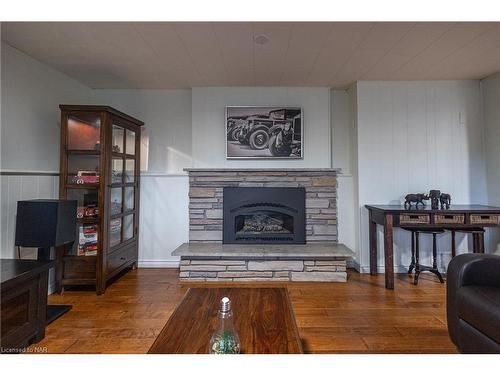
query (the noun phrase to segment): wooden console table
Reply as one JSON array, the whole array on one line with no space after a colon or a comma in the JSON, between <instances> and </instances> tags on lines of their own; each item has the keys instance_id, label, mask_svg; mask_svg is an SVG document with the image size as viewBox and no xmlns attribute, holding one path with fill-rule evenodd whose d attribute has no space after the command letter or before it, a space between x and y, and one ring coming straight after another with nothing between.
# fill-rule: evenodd
<instances>
[{"instance_id":1,"label":"wooden console table","mask_svg":"<svg viewBox=\"0 0 500 375\"><path fill-rule=\"evenodd\" d=\"M402 226L429 227L448 229L465 229L475 227L500 227L500 207L496 207L480 205L452 205L449 209L439 210L433 210L429 206L407 209L403 206L397 205L365 205L369 212L369 235L370 257L370 274L374 276L377 272L377 224L383 225L384 231L385 288L394 290L393 234L393 228ZM478 252L477 247L473 251Z\"/></svg>"},{"instance_id":2,"label":"wooden console table","mask_svg":"<svg viewBox=\"0 0 500 375\"><path fill-rule=\"evenodd\" d=\"M218 324L218 311L221 298L225 296L230 297L234 316L234 325L241 342L241 354L273 354L302 353L302 347L288 293L286 288L190 288L148 352L158 354L208 354L210 339Z\"/></svg>"}]
</instances>

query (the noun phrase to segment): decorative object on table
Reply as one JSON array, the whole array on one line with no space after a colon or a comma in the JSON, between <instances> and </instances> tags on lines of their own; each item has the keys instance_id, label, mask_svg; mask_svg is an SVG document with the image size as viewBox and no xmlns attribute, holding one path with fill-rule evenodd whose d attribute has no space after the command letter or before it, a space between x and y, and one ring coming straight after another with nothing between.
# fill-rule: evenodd
<instances>
[{"instance_id":1,"label":"decorative object on table","mask_svg":"<svg viewBox=\"0 0 500 375\"><path fill-rule=\"evenodd\" d=\"M18 201L17 208L15 243L16 246L30 247L38 247L38 260L51 260L50 253L51 247L55 247L72 244L75 240L75 234L77 203L76 200L39 199L35 200ZM47 309L47 324L49 324L71 309L71 305L49 305ZM58 274L58 265L56 265L56 274Z\"/></svg>"},{"instance_id":2,"label":"decorative object on table","mask_svg":"<svg viewBox=\"0 0 500 375\"><path fill-rule=\"evenodd\" d=\"M234 328L233 321L233 317L231 309L231 300L227 297L223 297L220 303L220 307L218 316L219 318L219 327L210 340L210 346L209 350L210 354L240 354L240 342L239 337Z\"/></svg>"},{"instance_id":3,"label":"decorative object on table","mask_svg":"<svg viewBox=\"0 0 500 375\"><path fill-rule=\"evenodd\" d=\"M417 209L419 204L425 206L424 200L428 200L430 198L425 194L421 193L417 193L415 194L407 194L405 197L405 202L404 204L405 208L410 208L412 207L412 203L415 203L415 206Z\"/></svg>"},{"instance_id":4,"label":"decorative object on table","mask_svg":"<svg viewBox=\"0 0 500 375\"><path fill-rule=\"evenodd\" d=\"M297 159L303 158L303 128L302 109L298 107L277 107L255 106L227 106L226 111L226 158L230 159L247 158L252 158L256 159L263 158L276 159L274 158Z\"/></svg>"},{"instance_id":5,"label":"decorative object on table","mask_svg":"<svg viewBox=\"0 0 500 375\"><path fill-rule=\"evenodd\" d=\"M439 209L439 202L441 193L440 190L430 190L429 194L429 198L431 201L431 208L435 210L435 209Z\"/></svg>"},{"instance_id":6,"label":"decorative object on table","mask_svg":"<svg viewBox=\"0 0 500 375\"><path fill-rule=\"evenodd\" d=\"M439 198L441 206L441 209L448 209L450 208L451 200L451 195L446 193L441 193Z\"/></svg>"}]
</instances>

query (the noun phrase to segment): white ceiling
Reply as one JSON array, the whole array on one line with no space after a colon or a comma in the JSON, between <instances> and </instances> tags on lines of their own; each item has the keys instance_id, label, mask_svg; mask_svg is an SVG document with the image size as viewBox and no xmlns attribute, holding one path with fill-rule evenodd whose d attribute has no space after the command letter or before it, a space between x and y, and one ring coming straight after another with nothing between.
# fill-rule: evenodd
<instances>
[{"instance_id":1,"label":"white ceiling","mask_svg":"<svg viewBox=\"0 0 500 375\"><path fill-rule=\"evenodd\" d=\"M200 86L321 86L344 88L358 80L480 79L500 70L500 23L407 22L389 23L336 22L328 23L300 22L246 22L224 23L219 22L161 23L81 23L2 23L2 40L12 46L93 88L186 88ZM253 36L265 34L270 40L265 46L254 43Z\"/></svg>"}]
</instances>

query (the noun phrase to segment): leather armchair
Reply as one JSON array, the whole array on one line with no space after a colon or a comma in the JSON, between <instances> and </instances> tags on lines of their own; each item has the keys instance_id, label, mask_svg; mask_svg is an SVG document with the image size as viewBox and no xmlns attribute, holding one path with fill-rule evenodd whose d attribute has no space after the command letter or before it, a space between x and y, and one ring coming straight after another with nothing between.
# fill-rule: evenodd
<instances>
[{"instance_id":1,"label":"leather armchair","mask_svg":"<svg viewBox=\"0 0 500 375\"><path fill-rule=\"evenodd\" d=\"M463 254L453 258L448 267L447 278L447 317L449 336L461 353L500 353L500 256L485 254Z\"/></svg>"}]
</instances>

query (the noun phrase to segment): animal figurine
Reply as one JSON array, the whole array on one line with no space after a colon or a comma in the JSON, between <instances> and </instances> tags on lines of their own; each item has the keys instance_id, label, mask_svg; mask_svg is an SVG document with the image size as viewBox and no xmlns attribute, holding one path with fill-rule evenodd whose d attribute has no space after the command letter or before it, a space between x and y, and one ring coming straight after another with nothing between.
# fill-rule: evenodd
<instances>
[{"instance_id":1,"label":"animal figurine","mask_svg":"<svg viewBox=\"0 0 500 375\"><path fill-rule=\"evenodd\" d=\"M429 195L429 197L431 201L431 207L434 211L435 210L439 209L439 205L441 193L440 190L430 190Z\"/></svg>"},{"instance_id":2,"label":"animal figurine","mask_svg":"<svg viewBox=\"0 0 500 375\"><path fill-rule=\"evenodd\" d=\"M424 200L428 200L429 198L426 194L418 193L416 194L407 194L405 197L405 202L404 204L405 208L411 208L413 202L414 204L415 202L415 207L418 208L418 205L421 204L425 206Z\"/></svg>"},{"instance_id":3,"label":"animal figurine","mask_svg":"<svg viewBox=\"0 0 500 375\"><path fill-rule=\"evenodd\" d=\"M442 193L441 192L439 200L440 198L441 209L448 209L450 208L451 200L451 195L446 193Z\"/></svg>"}]
</instances>

